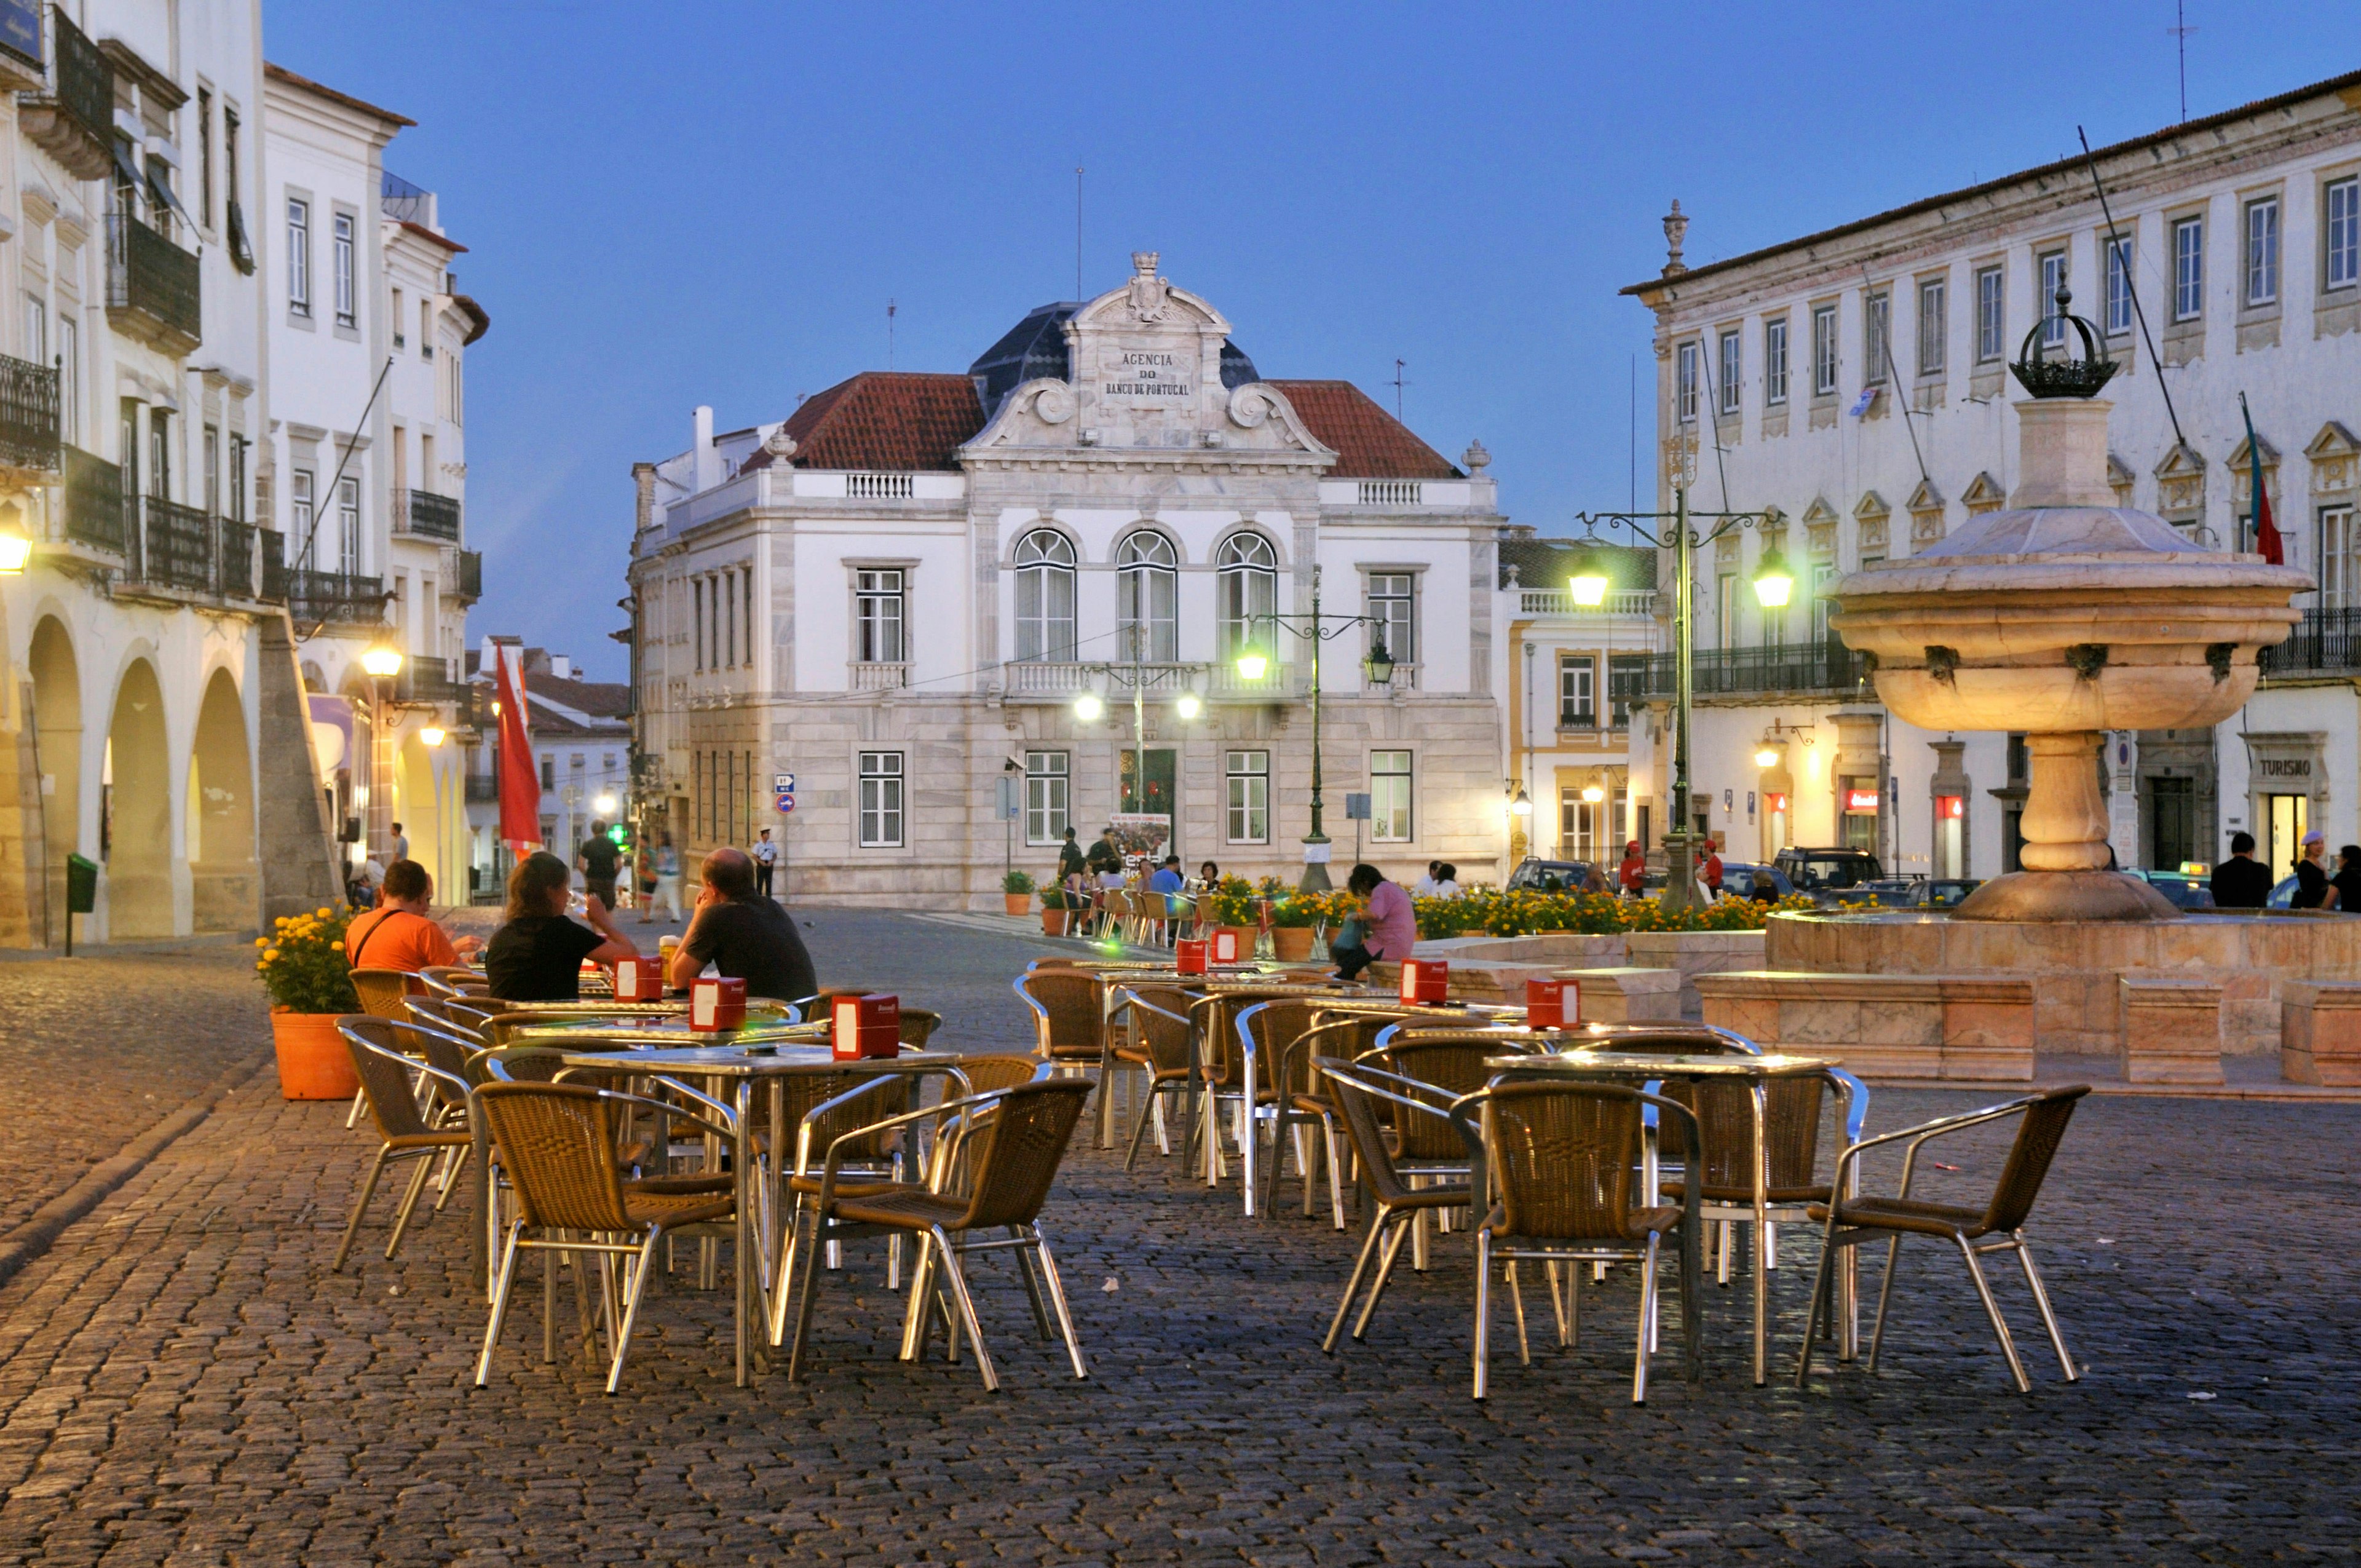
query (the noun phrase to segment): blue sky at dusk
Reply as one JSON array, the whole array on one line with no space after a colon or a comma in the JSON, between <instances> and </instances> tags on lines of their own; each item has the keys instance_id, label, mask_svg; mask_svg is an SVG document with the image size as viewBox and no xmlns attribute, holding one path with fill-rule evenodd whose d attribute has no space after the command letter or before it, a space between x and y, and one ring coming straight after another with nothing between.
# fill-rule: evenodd
<instances>
[{"instance_id":1,"label":"blue sky at dusk","mask_svg":"<svg viewBox=\"0 0 2361 1568\"><path fill-rule=\"evenodd\" d=\"M1615 291L1663 264L1660 216L1675 195L1692 218L1687 259L1697 264L2070 153L2079 120L2099 145L2179 117L2172 3L1982 5L922 6L642 5L553 0L265 0L267 51L272 61L418 119L388 150L391 170L438 192L462 282L494 322L468 359L468 531L487 566L470 631L518 632L620 679L622 573L632 517L630 464L686 447L694 404L711 403L721 429L784 416L802 394L886 363L889 298L896 368L959 371L1030 307L1075 291L1074 167L1084 166L1084 290L1116 287L1134 248L1161 250L1167 276L1221 308L1265 376L1350 378L1391 407L1396 358L1406 361L1406 420L1447 456L1481 438L1510 517L1553 532L1576 510L1628 499L1633 356L1647 377L1648 315ZM2356 67L2352 4L2189 0L2188 111L2201 115Z\"/></svg>"}]
</instances>

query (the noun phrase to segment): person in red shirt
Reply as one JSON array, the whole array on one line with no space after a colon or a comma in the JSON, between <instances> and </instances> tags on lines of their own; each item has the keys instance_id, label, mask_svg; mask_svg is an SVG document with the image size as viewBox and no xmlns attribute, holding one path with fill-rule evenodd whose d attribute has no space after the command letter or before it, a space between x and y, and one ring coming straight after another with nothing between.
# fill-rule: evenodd
<instances>
[{"instance_id":1,"label":"person in red shirt","mask_svg":"<svg viewBox=\"0 0 2361 1568\"><path fill-rule=\"evenodd\" d=\"M1718 898L1723 890L1724 870L1715 841L1709 837L1705 841L1706 857L1699 868L1699 877L1711 897Z\"/></svg>"},{"instance_id":2,"label":"person in red shirt","mask_svg":"<svg viewBox=\"0 0 2361 1568\"><path fill-rule=\"evenodd\" d=\"M430 966L456 964L481 946L476 938L466 937L455 943L429 916L433 881L423 866L412 861L398 860L387 869L378 905L354 920L346 930L346 954L349 967L416 972Z\"/></svg>"},{"instance_id":3,"label":"person in red shirt","mask_svg":"<svg viewBox=\"0 0 2361 1568\"><path fill-rule=\"evenodd\" d=\"M1621 890L1626 894L1638 895L1644 887L1645 861L1640 839L1628 840L1624 858L1619 868L1619 879Z\"/></svg>"}]
</instances>

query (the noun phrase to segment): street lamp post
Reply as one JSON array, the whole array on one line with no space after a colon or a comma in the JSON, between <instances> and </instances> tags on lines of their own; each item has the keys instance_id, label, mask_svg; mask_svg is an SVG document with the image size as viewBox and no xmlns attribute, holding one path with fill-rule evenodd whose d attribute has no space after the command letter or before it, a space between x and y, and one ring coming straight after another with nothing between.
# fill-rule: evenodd
<instances>
[{"instance_id":1,"label":"street lamp post","mask_svg":"<svg viewBox=\"0 0 2361 1568\"><path fill-rule=\"evenodd\" d=\"M1675 556L1675 761L1670 818L1664 839L1670 863L1662 902L1667 908L1686 908L1694 902L1692 834L1687 825L1691 794L1690 722L1693 691L1693 551L1736 530L1765 525L1767 512L1693 512L1687 508L1686 484L1675 487L1675 510L1668 513L1623 511L1577 514L1587 543L1596 543L1598 524L1622 524L1653 548L1672 547ZM1752 584L1764 609L1784 609L1792 594L1793 577L1778 550L1769 551L1761 558ZM1568 588L1575 602L1588 605L1602 603L1607 586L1604 565L1593 551L1578 561ZM1696 523L1711 524L1701 533L1691 526ZM1671 525L1650 531L1649 522Z\"/></svg>"},{"instance_id":2,"label":"street lamp post","mask_svg":"<svg viewBox=\"0 0 2361 1568\"><path fill-rule=\"evenodd\" d=\"M1332 886L1326 869L1329 840L1323 830L1323 779L1321 729L1322 707L1321 650L1323 643L1366 623L1376 630L1363 666L1369 685L1390 687L1394 662L1385 644L1383 618L1362 615L1323 617L1320 568L1315 564L1312 573L1312 605L1309 617L1271 612L1251 618L1246 631L1248 641L1235 661L1241 675L1250 682L1261 679L1270 667L1270 655L1253 641L1255 622L1269 621L1275 634L1282 630L1309 641L1312 657L1310 699L1312 735L1310 831L1304 839L1305 868L1298 891L1308 893L1325 892Z\"/></svg>"},{"instance_id":3,"label":"street lamp post","mask_svg":"<svg viewBox=\"0 0 2361 1568\"><path fill-rule=\"evenodd\" d=\"M435 860L433 873L435 887L443 890L445 903L452 902L447 880L449 825L441 797L441 749L448 734L441 725L429 724L419 730L420 739L428 751L431 792L434 828Z\"/></svg>"},{"instance_id":4,"label":"street lamp post","mask_svg":"<svg viewBox=\"0 0 2361 1568\"><path fill-rule=\"evenodd\" d=\"M1146 714L1144 674L1135 650L1135 659L1130 663L1134 727L1134 803L1144 810L1147 801L1145 724ZM1076 698L1071 707L1078 722L1094 725L1104 717L1105 705L1095 690L1085 689ZM1166 852L1178 854L1181 820L1177 800L1180 760L1175 756L1174 798L1168 802L1172 827ZM1202 711L1202 699L1191 690L1182 690L1174 700L1173 712L1184 723L1195 720ZM1121 663L1094 666L1109 678Z\"/></svg>"},{"instance_id":5,"label":"street lamp post","mask_svg":"<svg viewBox=\"0 0 2361 1568\"><path fill-rule=\"evenodd\" d=\"M368 820L372 824L370 832L364 835L364 858L376 848L367 840L375 835L374 824L379 819L390 824L390 723L393 703L387 685L398 675L405 660L401 649L383 640L372 643L359 657L363 671L371 678L371 706Z\"/></svg>"}]
</instances>

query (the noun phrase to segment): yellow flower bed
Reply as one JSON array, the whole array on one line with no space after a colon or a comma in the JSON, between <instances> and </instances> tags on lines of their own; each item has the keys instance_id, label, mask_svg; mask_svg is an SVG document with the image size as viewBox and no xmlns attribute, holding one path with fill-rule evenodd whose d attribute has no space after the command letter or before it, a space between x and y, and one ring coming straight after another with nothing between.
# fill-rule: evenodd
<instances>
[{"instance_id":1,"label":"yellow flower bed","mask_svg":"<svg viewBox=\"0 0 2361 1568\"><path fill-rule=\"evenodd\" d=\"M298 1013L348 1014L361 1011L345 955L345 938L353 912L324 906L311 913L277 918L271 934L256 938L256 972L275 1003Z\"/></svg>"}]
</instances>

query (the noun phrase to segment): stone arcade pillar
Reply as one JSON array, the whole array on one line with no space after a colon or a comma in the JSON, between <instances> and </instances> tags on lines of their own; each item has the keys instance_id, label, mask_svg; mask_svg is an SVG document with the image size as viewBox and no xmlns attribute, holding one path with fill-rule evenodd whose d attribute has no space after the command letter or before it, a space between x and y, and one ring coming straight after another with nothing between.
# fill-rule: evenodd
<instances>
[{"instance_id":1,"label":"stone arcade pillar","mask_svg":"<svg viewBox=\"0 0 2361 1568\"><path fill-rule=\"evenodd\" d=\"M260 892L259 926L265 930L275 917L340 902L344 892L325 798L317 773L307 706L290 620L282 611L263 616L258 622L258 671L257 755L257 850Z\"/></svg>"}]
</instances>

